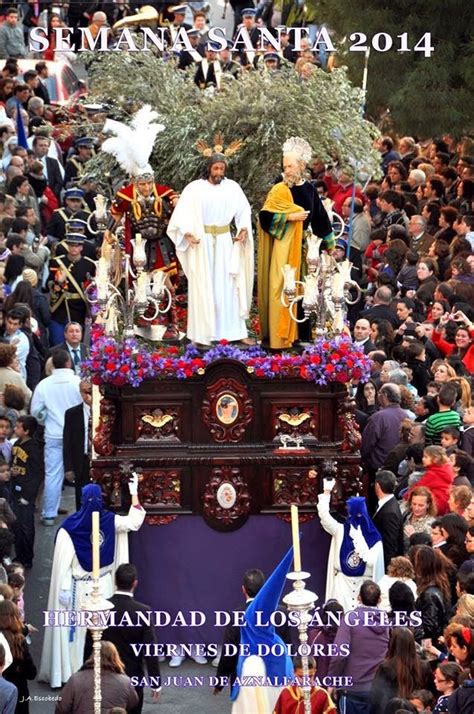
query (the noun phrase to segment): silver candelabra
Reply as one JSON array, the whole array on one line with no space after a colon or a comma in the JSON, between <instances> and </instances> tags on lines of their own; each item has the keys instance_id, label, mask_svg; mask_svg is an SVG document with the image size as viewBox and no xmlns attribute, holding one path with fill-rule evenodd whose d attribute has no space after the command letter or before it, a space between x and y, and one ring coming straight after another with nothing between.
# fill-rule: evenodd
<instances>
[{"instance_id":1,"label":"silver candelabra","mask_svg":"<svg viewBox=\"0 0 474 714\"><path fill-rule=\"evenodd\" d=\"M296 269L288 264L282 268L284 284L281 296L281 302L284 307L288 308L291 319L299 324L311 319L313 315L316 320L316 338L327 334L328 322L330 331L336 334L341 334L345 325L346 306L354 304L360 299L361 291L359 286L350 276L352 265L347 258L339 264L331 255L324 251L320 253L321 240L309 230L305 232L307 248L306 262L307 266L307 273L303 281L295 279ZM301 302L303 311L303 317L298 319L296 310L299 302ZM356 290L356 296L353 300L350 292L351 288Z\"/></svg>"},{"instance_id":2,"label":"silver candelabra","mask_svg":"<svg viewBox=\"0 0 474 714\"><path fill-rule=\"evenodd\" d=\"M169 288L165 285L166 275L163 271L157 270L150 273L144 270L146 263L146 240L142 239L141 234L136 234L135 239L131 241L133 248L133 262L135 273L131 266L130 257L125 255L124 275L125 285L121 290L111 281L111 274L112 266L110 257L111 249L105 251L97 263L96 276L85 291L86 296L91 305L98 305L102 320L105 324L105 332L115 334L118 330L118 316L121 315L124 327L123 334L125 338L132 338L135 333L135 324L137 320L143 320L150 324L160 315L168 312L172 303L172 296Z\"/></svg>"},{"instance_id":3,"label":"silver candelabra","mask_svg":"<svg viewBox=\"0 0 474 714\"><path fill-rule=\"evenodd\" d=\"M314 593L306 589L304 581L310 577L310 573L303 571L289 572L286 577L292 581L293 590L282 599L289 611L298 612L298 629L300 645L299 650L302 662L303 680L302 686L304 706L304 714L311 714L311 685L309 681L309 666L308 659L312 648L308 644L308 626L312 619L311 612L314 608L318 596Z\"/></svg>"}]
</instances>

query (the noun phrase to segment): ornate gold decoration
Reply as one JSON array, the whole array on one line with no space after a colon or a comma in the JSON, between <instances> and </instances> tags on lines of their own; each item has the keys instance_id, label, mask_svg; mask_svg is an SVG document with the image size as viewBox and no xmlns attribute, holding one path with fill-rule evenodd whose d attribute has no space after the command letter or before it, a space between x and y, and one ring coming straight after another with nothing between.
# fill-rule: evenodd
<instances>
[{"instance_id":1,"label":"ornate gold decoration","mask_svg":"<svg viewBox=\"0 0 474 714\"><path fill-rule=\"evenodd\" d=\"M306 420L311 418L311 414L303 412L302 413L295 415L285 413L278 416L278 419L283 422L296 427L301 425Z\"/></svg>"},{"instance_id":2,"label":"ornate gold decoration","mask_svg":"<svg viewBox=\"0 0 474 714\"><path fill-rule=\"evenodd\" d=\"M225 157L229 157L238 152L243 144L243 140L235 140L230 143L226 149L224 149L224 138L222 133L217 133L214 137L214 144L212 147L203 139L199 139L196 143L196 147L199 152L206 157L209 157L216 153L221 154L223 153Z\"/></svg>"},{"instance_id":3,"label":"ornate gold decoration","mask_svg":"<svg viewBox=\"0 0 474 714\"><path fill-rule=\"evenodd\" d=\"M157 409L152 415L147 414L141 417L142 421L149 424L155 428L160 429L168 423L168 422L173 420L173 416L169 414L157 414L157 412L162 411Z\"/></svg>"}]
</instances>

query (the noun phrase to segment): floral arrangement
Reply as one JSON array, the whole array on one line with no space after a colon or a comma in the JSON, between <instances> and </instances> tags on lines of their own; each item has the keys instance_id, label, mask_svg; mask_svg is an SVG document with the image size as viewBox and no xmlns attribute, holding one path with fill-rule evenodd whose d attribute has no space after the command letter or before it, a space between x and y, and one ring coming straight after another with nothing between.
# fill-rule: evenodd
<instances>
[{"instance_id":1,"label":"floral arrangement","mask_svg":"<svg viewBox=\"0 0 474 714\"><path fill-rule=\"evenodd\" d=\"M329 339L320 338L301 354L282 353L278 354L268 354L259 345L243 350L223 340L203 354L189 344L185 349L174 346L161 346L153 349L132 338L118 341L113 337L105 334L102 326L94 325L92 329L92 343L90 357L82 364L83 372L91 377L93 384L130 385L137 388L144 379L169 378L188 379L197 374L202 375L210 364L224 358L239 361L257 378L299 378L322 386L332 383L347 383L352 380L367 381L370 375L370 360L360 349L356 348L346 335Z\"/></svg>"}]
</instances>

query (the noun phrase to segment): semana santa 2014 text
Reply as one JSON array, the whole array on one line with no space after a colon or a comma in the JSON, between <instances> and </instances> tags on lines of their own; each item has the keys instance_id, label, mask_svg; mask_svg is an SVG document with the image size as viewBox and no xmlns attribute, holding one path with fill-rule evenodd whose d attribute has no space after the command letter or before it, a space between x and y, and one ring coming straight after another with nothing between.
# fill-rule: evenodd
<instances>
[{"instance_id":1,"label":"semana santa 2014 text","mask_svg":"<svg viewBox=\"0 0 474 714\"><path fill-rule=\"evenodd\" d=\"M56 51L116 51L141 52L156 49L161 52L193 51L185 28L179 29L172 45L167 47L165 27L154 30L148 27L139 27L133 33L127 28L123 29L111 45L108 27L101 27L94 38L89 28L77 28L81 35L79 44L72 44L73 28L54 28L54 46ZM411 38L407 32L394 36L386 32L379 32L370 37L362 32L354 32L342 40L342 44L349 52L367 52L371 50L382 53L394 50L399 53L416 52L430 58L434 51L430 32L425 32L421 38ZM281 50L281 30L275 30L278 34L276 38L267 28L258 28L260 46L254 47L247 29L242 26L232 39L232 51L264 49L264 43L268 43L276 52ZM29 32L29 51L41 52L49 48L51 40L44 29L36 27ZM222 27L212 27L208 33L207 49L215 49L219 51L227 49L226 29ZM314 51L323 49L327 52L337 52L336 48L327 29L322 26L310 48ZM301 51L301 40L309 35L307 28L288 27L295 53ZM137 45L136 38L137 34L142 39Z\"/></svg>"},{"instance_id":2,"label":"semana santa 2014 text","mask_svg":"<svg viewBox=\"0 0 474 714\"><path fill-rule=\"evenodd\" d=\"M157 627L200 627L207 624L207 615L202 611L181 611L172 614L166 611L151 610L144 612L125 612L119 616L114 610L96 612L84 610L43 610L44 618L43 627L69 627L73 626L90 627L99 625L104 628L109 626L130 627L152 626ZM422 621L420 612L394 612L389 617L387 612L373 608L364 612L351 611L344 613L325 613L323 617L317 609L313 614L309 627L339 626L343 620L349 626L386 626L415 627L420 626ZM255 613L255 626L260 627L272 626L279 627L285 624L297 628L300 624L300 613L293 611L276 610L267 617L261 610ZM246 625L244 611L214 611L213 627L224 627L230 624L243 627Z\"/></svg>"}]
</instances>

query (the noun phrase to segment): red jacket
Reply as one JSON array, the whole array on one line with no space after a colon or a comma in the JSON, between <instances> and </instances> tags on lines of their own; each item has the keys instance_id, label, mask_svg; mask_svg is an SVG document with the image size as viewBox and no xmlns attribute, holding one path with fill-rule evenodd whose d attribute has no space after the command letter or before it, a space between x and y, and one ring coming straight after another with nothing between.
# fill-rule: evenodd
<instances>
[{"instance_id":1,"label":"red jacket","mask_svg":"<svg viewBox=\"0 0 474 714\"><path fill-rule=\"evenodd\" d=\"M405 497L408 498L412 490L417 487L423 486L429 489L432 493L437 506L438 516L442 516L448 512L448 501L454 478L454 472L451 464L448 463L440 465L432 465L428 467L420 480L413 486Z\"/></svg>"},{"instance_id":2,"label":"red jacket","mask_svg":"<svg viewBox=\"0 0 474 714\"><path fill-rule=\"evenodd\" d=\"M451 355L456 347L456 345L448 342L443 339L440 332L434 329L433 333L432 340L445 357ZM464 356L462 361L467 370L472 374L474 373L474 342L471 341L471 343ZM474 328L470 333L471 340L474 340Z\"/></svg>"},{"instance_id":3,"label":"red jacket","mask_svg":"<svg viewBox=\"0 0 474 714\"><path fill-rule=\"evenodd\" d=\"M334 202L333 210L341 216L342 214L342 205L347 198L352 198L353 187L353 183L343 187L341 184L332 184L328 191L328 195ZM355 196L358 198L365 204L367 200L360 188L356 185Z\"/></svg>"}]
</instances>

